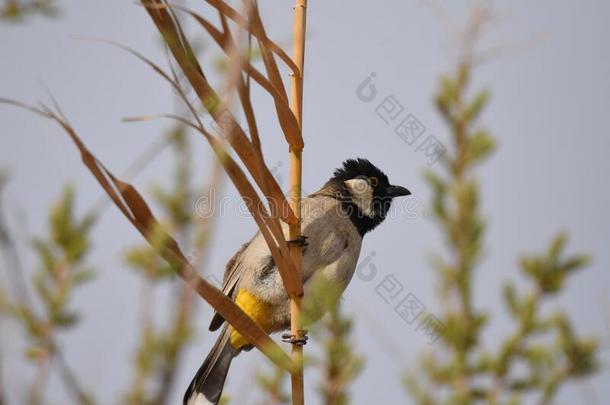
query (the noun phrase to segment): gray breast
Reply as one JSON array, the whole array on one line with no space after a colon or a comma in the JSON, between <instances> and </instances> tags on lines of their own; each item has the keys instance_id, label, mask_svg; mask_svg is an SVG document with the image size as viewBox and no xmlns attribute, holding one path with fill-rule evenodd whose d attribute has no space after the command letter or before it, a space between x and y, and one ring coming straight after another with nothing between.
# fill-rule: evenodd
<instances>
[{"instance_id":1,"label":"gray breast","mask_svg":"<svg viewBox=\"0 0 610 405\"><path fill-rule=\"evenodd\" d=\"M362 238L336 199L323 196L317 196L313 198L307 198L302 201L302 233L308 237L308 245L303 250L302 268L303 280L305 284L315 272L321 270L331 280L337 282L342 290L348 284L354 272L360 250ZM246 288L267 301L279 304L287 301L288 297L285 292L281 278L274 264L263 237L259 233L253 240L244 253L244 273L240 284L240 288ZM288 237L288 225L282 224L287 239Z\"/></svg>"},{"instance_id":2,"label":"gray breast","mask_svg":"<svg viewBox=\"0 0 610 405\"><path fill-rule=\"evenodd\" d=\"M308 238L309 246L306 247L303 258L303 275L305 280L309 279L313 272L327 267L332 264L341 265L335 270L339 274L334 274L333 279L349 281L354 270L350 265L353 260L354 269L360 249L362 239L349 218L336 199L321 196L304 200L303 210L303 232Z\"/></svg>"}]
</instances>

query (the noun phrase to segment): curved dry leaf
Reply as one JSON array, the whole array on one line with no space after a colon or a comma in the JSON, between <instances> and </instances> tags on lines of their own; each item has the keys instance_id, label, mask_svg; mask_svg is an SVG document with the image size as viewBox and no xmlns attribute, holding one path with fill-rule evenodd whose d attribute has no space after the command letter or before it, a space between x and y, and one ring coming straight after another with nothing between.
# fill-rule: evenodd
<instances>
[{"instance_id":1,"label":"curved dry leaf","mask_svg":"<svg viewBox=\"0 0 610 405\"><path fill-rule=\"evenodd\" d=\"M247 18L244 18L239 12L223 1L213 0L206 0L210 5L217 9L220 13L233 21L241 28L249 32L258 39L262 39L259 37L260 33L254 33L249 26ZM269 48L271 50L280 57L285 64L289 67L293 74L298 75L299 73L299 69L291 58L285 52L281 47L267 37L265 40L266 44Z\"/></svg>"},{"instance_id":2,"label":"curved dry leaf","mask_svg":"<svg viewBox=\"0 0 610 405\"><path fill-rule=\"evenodd\" d=\"M178 23L172 19L167 10L170 6L159 0L148 0L143 2L146 8L182 70L204 106L219 126L229 126L232 130L228 137L229 142L247 168L261 190L269 189L266 197L272 202L271 207L274 214L287 223L294 224L298 221L284 194L266 166L260 171L257 162L253 161L252 145L230 111L224 106L218 95L210 85L205 76L199 64L195 58L188 42L182 42L179 34Z\"/></svg>"},{"instance_id":3,"label":"curved dry leaf","mask_svg":"<svg viewBox=\"0 0 610 405\"><path fill-rule=\"evenodd\" d=\"M274 72L278 75L269 75L277 80L268 80L259 70L246 61L242 61L242 70L250 75L252 79L258 83L273 99L277 115L284 134L289 145L299 148L304 147L303 142L300 132L299 125L288 103L282 81L274 61L273 57L269 52L265 52L263 43L261 43L261 49L263 49L263 59L267 68L268 72ZM219 46L226 54L230 54L230 51L235 45L231 37L230 31L225 28L224 33L219 30L205 18L184 7L174 6L176 8L185 12L192 16L210 35Z\"/></svg>"},{"instance_id":4,"label":"curved dry leaf","mask_svg":"<svg viewBox=\"0 0 610 405\"><path fill-rule=\"evenodd\" d=\"M138 191L130 184L122 181L114 176L88 149L68 122L45 106L38 108L12 100L0 98L1 102L25 108L35 113L55 121L65 130L80 152L82 161L118 208L158 253L162 257L175 268L180 277L186 282L239 332L277 365L287 370L292 370L292 361L266 333L246 314L231 300L218 289L200 277L185 257L175 240L165 232ZM160 247L152 241L153 232L158 236L158 232L164 232L163 239L166 243Z\"/></svg>"},{"instance_id":5,"label":"curved dry leaf","mask_svg":"<svg viewBox=\"0 0 610 405\"><path fill-rule=\"evenodd\" d=\"M153 116L130 117L129 121L147 120L162 117L176 120L202 133L209 141L218 159L235 185L257 225L269 248L276 263L286 289L289 294L302 295L302 284L297 281L295 266L291 256L281 227L275 218L270 216L252 185L248 181L246 176L234 160L228 154L221 141L201 127L179 116L168 114Z\"/></svg>"}]
</instances>

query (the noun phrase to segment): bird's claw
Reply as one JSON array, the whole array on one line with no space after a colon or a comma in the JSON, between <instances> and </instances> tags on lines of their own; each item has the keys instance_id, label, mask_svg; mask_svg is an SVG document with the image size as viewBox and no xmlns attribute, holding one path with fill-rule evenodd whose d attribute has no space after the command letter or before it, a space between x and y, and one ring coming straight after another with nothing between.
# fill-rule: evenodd
<instances>
[{"instance_id":1,"label":"bird's claw","mask_svg":"<svg viewBox=\"0 0 610 405\"><path fill-rule=\"evenodd\" d=\"M300 235L295 239L289 240L286 242L290 245L291 244L296 244L300 246L300 247L304 247L309 245L308 241L308 237L304 235Z\"/></svg>"},{"instance_id":2,"label":"bird's claw","mask_svg":"<svg viewBox=\"0 0 610 405\"><path fill-rule=\"evenodd\" d=\"M291 332L287 332L282 334L282 341L286 343L295 344L301 346L305 345L308 341L307 330L299 330L296 336L295 334L294 336Z\"/></svg>"}]
</instances>

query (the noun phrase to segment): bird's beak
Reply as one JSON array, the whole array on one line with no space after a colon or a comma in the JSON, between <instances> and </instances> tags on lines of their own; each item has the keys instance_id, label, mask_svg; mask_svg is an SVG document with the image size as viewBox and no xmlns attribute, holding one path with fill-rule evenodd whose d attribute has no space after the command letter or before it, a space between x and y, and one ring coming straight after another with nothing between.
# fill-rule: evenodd
<instances>
[{"instance_id":1,"label":"bird's beak","mask_svg":"<svg viewBox=\"0 0 610 405\"><path fill-rule=\"evenodd\" d=\"M411 195L411 192L407 189L403 187L399 186L391 185L386 188L386 195L387 195L393 198L395 197L406 196Z\"/></svg>"}]
</instances>

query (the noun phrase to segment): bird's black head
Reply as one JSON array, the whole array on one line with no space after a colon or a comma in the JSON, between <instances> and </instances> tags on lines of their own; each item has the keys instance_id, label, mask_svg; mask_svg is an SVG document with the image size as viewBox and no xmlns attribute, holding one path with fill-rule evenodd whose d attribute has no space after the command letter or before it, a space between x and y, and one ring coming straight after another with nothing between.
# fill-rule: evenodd
<instances>
[{"instance_id":1,"label":"bird's black head","mask_svg":"<svg viewBox=\"0 0 610 405\"><path fill-rule=\"evenodd\" d=\"M373 229L383 221L390 209L393 198L410 195L410 191L403 187L391 185L386 174L366 159L357 158L346 160L340 168L336 169L332 177L326 185L340 191L343 206L361 235Z\"/></svg>"}]
</instances>

